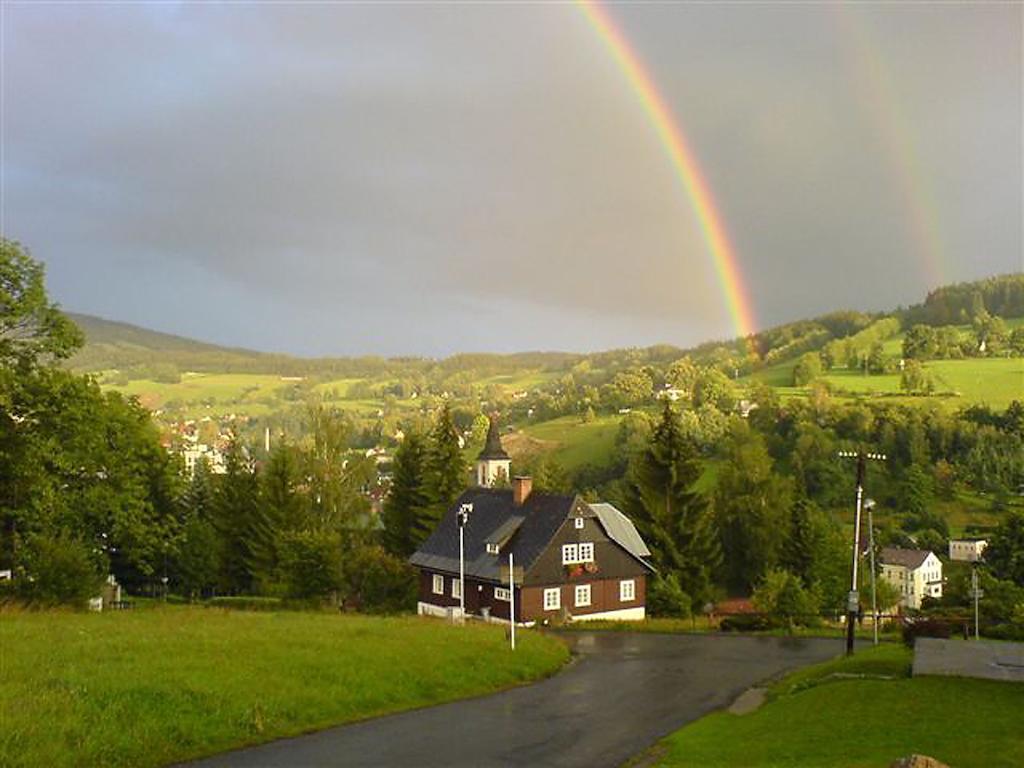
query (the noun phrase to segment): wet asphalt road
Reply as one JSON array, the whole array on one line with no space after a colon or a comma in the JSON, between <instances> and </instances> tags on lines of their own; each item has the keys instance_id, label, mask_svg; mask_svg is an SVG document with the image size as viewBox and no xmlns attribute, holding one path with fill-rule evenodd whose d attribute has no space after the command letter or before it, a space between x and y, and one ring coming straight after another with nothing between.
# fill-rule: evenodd
<instances>
[{"instance_id":1,"label":"wet asphalt road","mask_svg":"<svg viewBox=\"0 0 1024 768\"><path fill-rule=\"evenodd\" d=\"M835 657L842 652L842 640L830 639L599 633L566 633L577 657L562 673L539 683L487 696L379 718L224 754L188 765L205 768L338 766L397 767L464 766L468 768L499 766L532 766L614 768L685 723L728 704L750 686L783 671Z\"/></svg>"}]
</instances>

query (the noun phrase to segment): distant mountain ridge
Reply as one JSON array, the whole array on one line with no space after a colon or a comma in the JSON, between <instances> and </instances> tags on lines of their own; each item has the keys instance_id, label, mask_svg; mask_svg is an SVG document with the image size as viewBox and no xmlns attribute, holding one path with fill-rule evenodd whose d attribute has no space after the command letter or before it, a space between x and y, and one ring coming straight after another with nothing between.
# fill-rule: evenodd
<instances>
[{"instance_id":1,"label":"distant mountain ridge","mask_svg":"<svg viewBox=\"0 0 1024 768\"><path fill-rule=\"evenodd\" d=\"M526 368L567 369L587 359L595 363L613 357L631 356L634 364L669 362L686 354L717 365L725 355L740 368L778 363L824 347L828 342L853 336L880 319L893 316L905 329L916 323L935 325L965 323L979 308L1006 317L1024 317L1024 272L945 286L930 291L923 303L885 313L866 313L850 310L840 310L811 319L799 320L763 330L748 339L710 341L689 349L663 344L635 350L611 350L599 353L529 352L506 354L457 354L441 360L415 356L390 358L375 356L326 358L308 358L223 346L85 314L67 313L85 333L87 344L68 363L75 371L125 370L158 365L175 367L181 371L256 373L295 375L376 376L409 368L440 367L455 370L470 368L493 375Z\"/></svg>"}]
</instances>

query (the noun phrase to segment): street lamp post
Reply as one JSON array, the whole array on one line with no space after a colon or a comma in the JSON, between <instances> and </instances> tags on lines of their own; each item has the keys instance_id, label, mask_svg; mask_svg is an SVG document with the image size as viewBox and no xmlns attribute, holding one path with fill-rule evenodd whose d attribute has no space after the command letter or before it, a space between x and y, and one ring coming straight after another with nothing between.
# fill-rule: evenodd
<instances>
[{"instance_id":1,"label":"street lamp post","mask_svg":"<svg viewBox=\"0 0 1024 768\"><path fill-rule=\"evenodd\" d=\"M469 516L473 510L473 503L461 504L458 514L459 538L459 547L460 571L459 575L460 585L459 595L460 605L460 618L465 618L465 591L464 546L464 529L468 522Z\"/></svg>"},{"instance_id":2,"label":"street lamp post","mask_svg":"<svg viewBox=\"0 0 1024 768\"><path fill-rule=\"evenodd\" d=\"M857 458L856 501L856 506L854 526L854 541L851 574L851 589L848 596L847 607L847 626L846 649L847 655L853 655L855 633L854 618L859 608L858 579L858 568L860 553L860 532L861 516L864 498L864 483L867 460L886 461L885 454L844 451L840 451L838 455L842 458ZM872 566L872 576L874 571Z\"/></svg>"},{"instance_id":3,"label":"street lamp post","mask_svg":"<svg viewBox=\"0 0 1024 768\"><path fill-rule=\"evenodd\" d=\"M875 506L875 501L872 499L866 499L864 506L868 513L869 541L872 613L873 639L873 644L877 646L879 642L879 634L878 629L879 615L877 603L875 564L875 546L873 534L873 518L872 511Z\"/></svg>"}]
</instances>

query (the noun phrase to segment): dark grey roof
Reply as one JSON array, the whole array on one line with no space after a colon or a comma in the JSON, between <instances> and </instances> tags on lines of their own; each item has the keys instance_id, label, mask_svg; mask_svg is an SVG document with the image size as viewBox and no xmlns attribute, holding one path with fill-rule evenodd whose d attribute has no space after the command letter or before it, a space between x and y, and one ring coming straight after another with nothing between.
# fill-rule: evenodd
<instances>
[{"instance_id":1,"label":"dark grey roof","mask_svg":"<svg viewBox=\"0 0 1024 768\"><path fill-rule=\"evenodd\" d=\"M895 548L883 548L880 555L880 561L885 564L902 566L912 570L919 568L932 553L928 550L907 549Z\"/></svg>"},{"instance_id":2,"label":"dark grey roof","mask_svg":"<svg viewBox=\"0 0 1024 768\"><path fill-rule=\"evenodd\" d=\"M489 429L484 447L478 457L481 460L505 460L510 459L509 455L505 452L501 444L499 431L496 418L490 416L489 421Z\"/></svg>"},{"instance_id":3,"label":"dark grey roof","mask_svg":"<svg viewBox=\"0 0 1024 768\"><path fill-rule=\"evenodd\" d=\"M412 565L454 573L459 571L459 532L455 514L462 504L471 503L474 507L464 531L465 543L465 572L469 576L485 580L500 581L500 567L507 564L508 552L513 552L516 567L528 571L573 509L576 497L532 492L521 506L514 506L511 489L476 488L465 491L446 513L433 533L410 558ZM506 535L513 526L517 527L498 555L486 553L486 544Z\"/></svg>"},{"instance_id":4,"label":"dark grey roof","mask_svg":"<svg viewBox=\"0 0 1024 768\"><path fill-rule=\"evenodd\" d=\"M650 551L632 522L626 515L609 503L591 503L590 507L596 514L608 536L635 557L640 559L652 556Z\"/></svg>"}]
</instances>

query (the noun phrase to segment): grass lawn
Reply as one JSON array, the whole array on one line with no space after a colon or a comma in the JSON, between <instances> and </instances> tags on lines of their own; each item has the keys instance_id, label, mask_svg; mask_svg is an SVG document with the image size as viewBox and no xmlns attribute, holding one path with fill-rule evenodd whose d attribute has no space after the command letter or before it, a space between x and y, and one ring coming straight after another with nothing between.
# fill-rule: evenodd
<instances>
[{"instance_id":1,"label":"grass lawn","mask_svg":"<svg viewBox=\"0 0 1024 768\"><path fill-rule=\"evenodd\" d=\"M614 414L600 415L589 423L582 423L578 416L568 416L526 426L522 429L528 436L541 440L557 443L557 447L553 450L554 455L568 472L587 464L601 465L610 462L614 449L614 443L619 427L621 416Z\"/></svg>"},{"instance_id":2,"label":"grass lawn","mask_svg":"<svg viewBox=\"0 0 1024 768\"><path fill-rule=\"evenodd\" d=\"M516 652L509 651L502 627L471 624L459 628L434 620L411 617L383 618L295 612L265 613L182 607L164 607L103 614L0 612L0 766L155 766L380 714L492 691L551 674L569 657L561 641L529 631L519 633Z\"/></svg>"},{"instance_id":3,"label":"grass lawn","mask_svg":"<svg viewBox=\"0 0 1024 768\"><path fill-rule=\"evenodd\" d=\"M792 766L886 767L898 758L913 753L927 754L957 768L1024 766L1024 728L1020 727L1024 704L1024 684L939 677L909 678L910 651L894 643L858 652L852 659L841 659L798 671L772 687L768 702L760 710L740 716L721 711L700 719L671 735L654 749L659 766L744 766L748 768Z\"/></svg>"}]
</instances>

